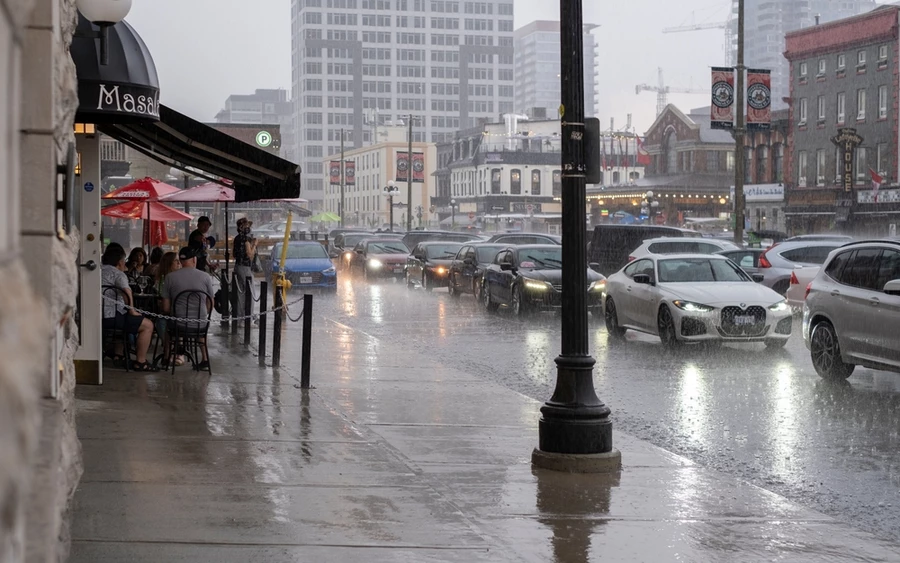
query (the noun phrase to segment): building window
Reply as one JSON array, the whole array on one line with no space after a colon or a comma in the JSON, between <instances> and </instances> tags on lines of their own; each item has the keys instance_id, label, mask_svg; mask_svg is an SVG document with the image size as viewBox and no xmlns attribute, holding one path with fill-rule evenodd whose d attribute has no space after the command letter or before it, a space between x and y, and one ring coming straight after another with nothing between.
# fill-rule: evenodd
<instances>
[{"instance_id":1,"label":"building window","mask_svg":"<svg viewBox=\"0 0 900 563\"><path fill-rule=\"evenodd\" d=\"M512 169L510 172L510 193L514 195L520 195L522 190L521 173L520 169Z\"/></svg>"},{"instance_id":2,"label":"building window","mask_svg":"<svg viewBox=\"0 0 900 563\"><path fill-rule=\"evenodd\" d=\"M844 153L843 148L839 147L835 147L835 184L839 186L843 185L843 163Z\"/></svg>"},{"instance_id":3,"label":"building window","mask_svg":"<svg viewBox=\"0 0 900 563\"><path fill-rule=\"evenodd\" d=\"M802 77L806 77L808 74L808 64L805 62L801 62L799 66L799 76Z\"/></svg>"},{"instance_id":4,"label":"building window","mask_svg":"<svg viewBox=\"0 0 900 563\"><path fill-rule=\"evenodd\" d=\"M554 170L552 173L552 191L554 197L560 197L561 195L562 179L560 170Z\"/></svg>"},{"instance_id":5,"label":"building window","mask_svg":"<svg viewBox=\"0 0 900 563\"><path fill-rule=\"evenodd\" d=\"M837 57L837 69L840 70L845 68L846 66L846 58L845 54L839 54Z\"/></svg>"},{"instance_id":6,"label":"building window","mask_svg":"<svg viewBox=\"0 0 900 563\"><path fill-rule=\"evenodd\" d=\"M780 183L784 181L783 163L784 161L784 144L779 144L774 147L773 161L774 175L774 181Z\"/></svg>"},{"instance_id":7,"label":"building window","mask_svg":"<svg viewBox=\"0 0 900 563\"><path fill-rule=\"evenodd\" d=\"M818 69L817 76L823 76L826 72L826 61L824 58L818 60Z\"/></svg>"},{"instance_id":8,"label":"building window","mask_svg":"<svg viewBox=\"0 0 900 563\"><path fill-rule=\"evenodd\" d=\"M798 151L798 187L807 187L807 176L808 170L807 151Z\"/></svg>"},{"instance_id":9,"label":"building window","mask_svg":"<svg viewBox=\"0 0 900 563\"><path fill-rule=\"evenodd\" d=\"M876 166L878 174L884 177L889 177L888 172L889 168L888 143L879 143L877 146L877 151L876 160L877 158Z\"/></svg>"},{"instance_id":10,"label":"building window","mask_svg":"<svg viewBox=\"0 0 900 563\"><path fill-rule=\"evenodd\" d=\"M764 146L756 148L756 183L768 183L767 167L768 162L768 147Z\"/></svg>"},{"instance_id":11,"label":"building window","mask_svg":"<svg viewBox=\"0 0 900 563\"><path fill-rule=\"evenodd\" d=\"M823 149L818 149L816 152L816 186L824 186L825 184L826 151Z\"/></svg>"},{"instance_id":12,"label":"building window","mask_svg":"<svg viewBox=\"0 0 900 563\"><path fill-rule=\"evenodd\" d=\"M866 51L864 50L859 50L857 56L857 66L860 66L865 65L866 61Z\"/></svg>"},{"instance_id":13,"label":"building window","mask_svg":"<svg viewBox=\"0 0 900 563\"><path fill-rule=\"evenodd\" d=\"M887 118L888 110L888 86L884 85L879 86L878 93L878 115L879 119L883 119Z\"/></svg>"},{"instance_id":14,"label":"building window","mask_svg":"<svg viewBox=\"0 0 900 563\"><path fill-rule=\"evenodd\" d=\"M865 120L866 116L866 89L859 89L857 92L857 121Z\"/></svg>"},{"instance_id":15,"label":"building window","mask_svg":"<svg viewBox=\"0 0 900 563\"><path fill-rule=\"evenodd\" d=\"M807 110L808 112L807 103L807 99L801 97L799 107L799 124L805 124L807 121Z\"/></svg>"},{"instance_id":16,"label":"building window","mask_svg":"<svg viewBox=\"0 0 900 563\"><path fill-rule=\"evenodd\" d=\"M818 96L817 101L817 122L824 122L826 115L826 107L825 96Z\"/></svg>"},{"instance_id":17,"label":"building window","mask_svg":"<svg viewBox=\"0 0 900 563\"><path fill-rule=\"evenodd\" d=\"M707 172L715 172L719 170L719 151L707 151Z\"/></svg>"},{"instance_id":18,"label":"building window","mask_svg":"<svg viewBox=\"0 0 900 563\"><path fill-rule=\"evenodd\" d=\"M533 169L531 173L531 195L541 195L541 171L537 169Z\"/></svg>"},{"instance_id":19,"label":"building window","mask_svg":"<svg viewBox=\"0 0 900 563\"><path fill-rule=\"evenodd\" d=\"M491 169L491 194L500 194L501 190L501 169Z\"/></svg>"},{"instance_id":20,"label":"building window","mask_svg":"<svg viewBox=\"0 0 900 563\"><path fill-rule=\"evenodd\" d=\"M670 131L666 136L665 141L666 168L665 172L671 174L677 172L678 160L678 156L674 146L677 140L676 136L674 131Z\"/></svg>"},{"instance_id":21,"label":"building window","mask_svg":"<svg viewBox=\"0 0 900 563\"><path fill-rule=\"evenodd\" d=\"M745 147L744 152L744 181L747 185L753 183L752 174L752 164L753 150L749 147Z\"/></svg>"},{"instance_id":22,"label":"building window","mask_svg":"<svg viewBox=\"0 0 900 563\"><path fill-rule=\"evenodd\" d=\"M837 123L842 125L845 121L846 115L846 96L844 92L837 93Z\"/></svg>"},{"instance_id":23,"label":"building window","mask_svg":"<svg viewBox=\"0 0 900 563\"><path fill-rule=\"evenodd\" d=\"M858 147L856 150L856 165L855 176L857 180L864 180L869 176L868 167L867 148L863 147Z\"/></svg>"},{"instance_id":24,"label":"building window","mask_svg":"<svg viewBox=\"0 0 900 563\"><path fill-rule=\"evenodd\" d=\"M878 58L881 60L886 60L888 55L888 46L886 45L881 45L883 46L879 46Z\"/></svg>"},{"instance_id":25,"label":"building window","mask_svg":"<svg viewBox=\"0 0 900 563\"><path fill-rule=\"evenodd\" d=\"M733 151L726 151L726 171L730 172L734 171L735 165L735 155Z\"/></svg>"}]
</instances>

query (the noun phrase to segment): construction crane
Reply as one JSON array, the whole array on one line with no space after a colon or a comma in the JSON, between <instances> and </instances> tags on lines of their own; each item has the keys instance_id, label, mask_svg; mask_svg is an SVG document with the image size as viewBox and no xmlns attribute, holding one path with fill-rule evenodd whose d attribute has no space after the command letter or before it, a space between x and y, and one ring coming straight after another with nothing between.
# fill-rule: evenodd
<instances>
[{"instance_id":1,"label":"construction crane","mask_svg":"<svg viewBox=\"0 0 900 563\"><path fill-rule=\"evenodd\" d=\"M724 41L725 45L724 51L725 55L725 66L734 66L735 36L735 28L733 20L733 13L729 12L728 18L725 22L694 23L694 13L692 12L690 24L683 25L665 28L661 31L664 33L674 33L696 31L714 29L724 29L725 33Z\"/></svg>"},{"instance_id":2,"label":"construction crane","mask_svg":"<svg viewBox=\"0 0 900 563\"><path fill-rule=\"evenodd\" d=\"M667 97L669 93L702 94L708 93L707 89L683 88L673 88L665 85L664 77L662 68L658 68L658 86L652 86L648 84L640 84L635 87L636 96L643 91L651 91L657 93L657 111L656 115L659 116L664 110L668 102Z\"/></svg>"}]
</instances>

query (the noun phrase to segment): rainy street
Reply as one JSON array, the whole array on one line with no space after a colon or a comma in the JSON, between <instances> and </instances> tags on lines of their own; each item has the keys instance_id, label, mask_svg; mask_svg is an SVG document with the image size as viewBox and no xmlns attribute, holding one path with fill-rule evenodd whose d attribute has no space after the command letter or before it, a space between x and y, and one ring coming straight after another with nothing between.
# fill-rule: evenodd
<instances>
[{"instance_id":1,"label":"rainy street","mask_svg":"<svg viewBox=\"0 0 900 563\"><path fill-rule=\"evenodd\" d=\"M796 322L792 338L784 350L772 351L759 344L713 348L688 348L675 357L664 352L657 338L630 332L624 345L610 344L601 319L591 317L590 328L597 392L613 411L614 429L630 434L716 470L725 472L889 540L900 540L900 375L859 368L845 384L828 384L815 374ZM454 300L443 288L430 293L391 282L372 284L345 276L340 280L338 295L316 298L316 322L339 323L359 332L359 338L376 338L405 348L404 364L413 366L417 357L435 360L543 401L550 396L555 377L554 357L559 353L559 316L547 313L525 320L514 319L508 312L486 313L470 294ZM290 324L287 330L299 332L299 325Z\"/></svg>"}]
</instances>

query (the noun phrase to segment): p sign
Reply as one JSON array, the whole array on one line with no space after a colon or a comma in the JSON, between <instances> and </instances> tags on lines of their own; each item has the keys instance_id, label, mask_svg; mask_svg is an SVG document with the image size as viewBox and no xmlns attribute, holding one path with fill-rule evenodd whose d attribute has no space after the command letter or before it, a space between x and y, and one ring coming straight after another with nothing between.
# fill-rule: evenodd
<instances>
[{"instance_id":1,"label":"p sign","mask_svg":"<svg viewBox=\"0 0 900 563\"><path fill-rule=\"evenodd\" d=\"M259 131L256 136L256 143L261 147L267 147L271 145L273 140L272 135L267 131Z\"/></svg>"}]
</instances>

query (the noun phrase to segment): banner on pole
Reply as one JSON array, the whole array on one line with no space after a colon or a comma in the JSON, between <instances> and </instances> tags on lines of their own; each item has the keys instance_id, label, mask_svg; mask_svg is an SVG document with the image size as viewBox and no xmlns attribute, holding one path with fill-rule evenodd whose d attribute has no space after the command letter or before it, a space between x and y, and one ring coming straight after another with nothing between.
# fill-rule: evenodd
<instances>
[{"instance_id":1,"label":"banner on pole","mask_svg":"<svg viewBox=\"0 0 900 563\"><path fill-rule=\"evenodd\" d=\"M345 184L349 186L355 185L355 162L351 161L345 161L344 167L345 171Z\"/></svg>"},{"instance_id":2,"label":"banner on pole","mask_svg":"<svg viewBox=\"0 0 900 563\"><path fill-rule=\"evenodd\" d=\"M734 89L735 78L733 67L712 67L711 109L710 122L710 127L714 129L734 129L734 104L735 100Z\"/></svg>"},{"instance_id":3,"label":"banner on pole","mask_svg":"<svg viewBox=\"0 0 900 563\"><path fill-rule=\"evenodd\" d=\"M769 70L759 69L747 69L747 118L746 122L748 130L770 130L771 118L771 76Z\"/></svg>"},{"instance_id":4,"label":"banner on pole","mask_svg":"<svg viewBox=\"0 0 900 563\"><path fill-rule=\"evenodd\" d=\"M424 153L413 153L412 164L413 178L413 182L424 183L425 179L425 168Z\"/></svg>"},{"instance_id":5,"label":"banner on pole","mask_svg":"<svg viewBox=\"0 0 900 563\"><path fill-rule=\"evenodd\" d=\"M407 182L409 170L409 162L408 153L405 151L398 151L396 159L396 182Z\"/></svg>"},{"instance_id":6,"label":"banner on pole","mask_svg":"<svg viewBox=\"0 0 900 563\"><path fill-rule=\"evenodd\" d=\"M341 181L341 165L340 161L331 161L329 166L330 184L333 185L340 185Z\"/></svg>"}]
</instances>

